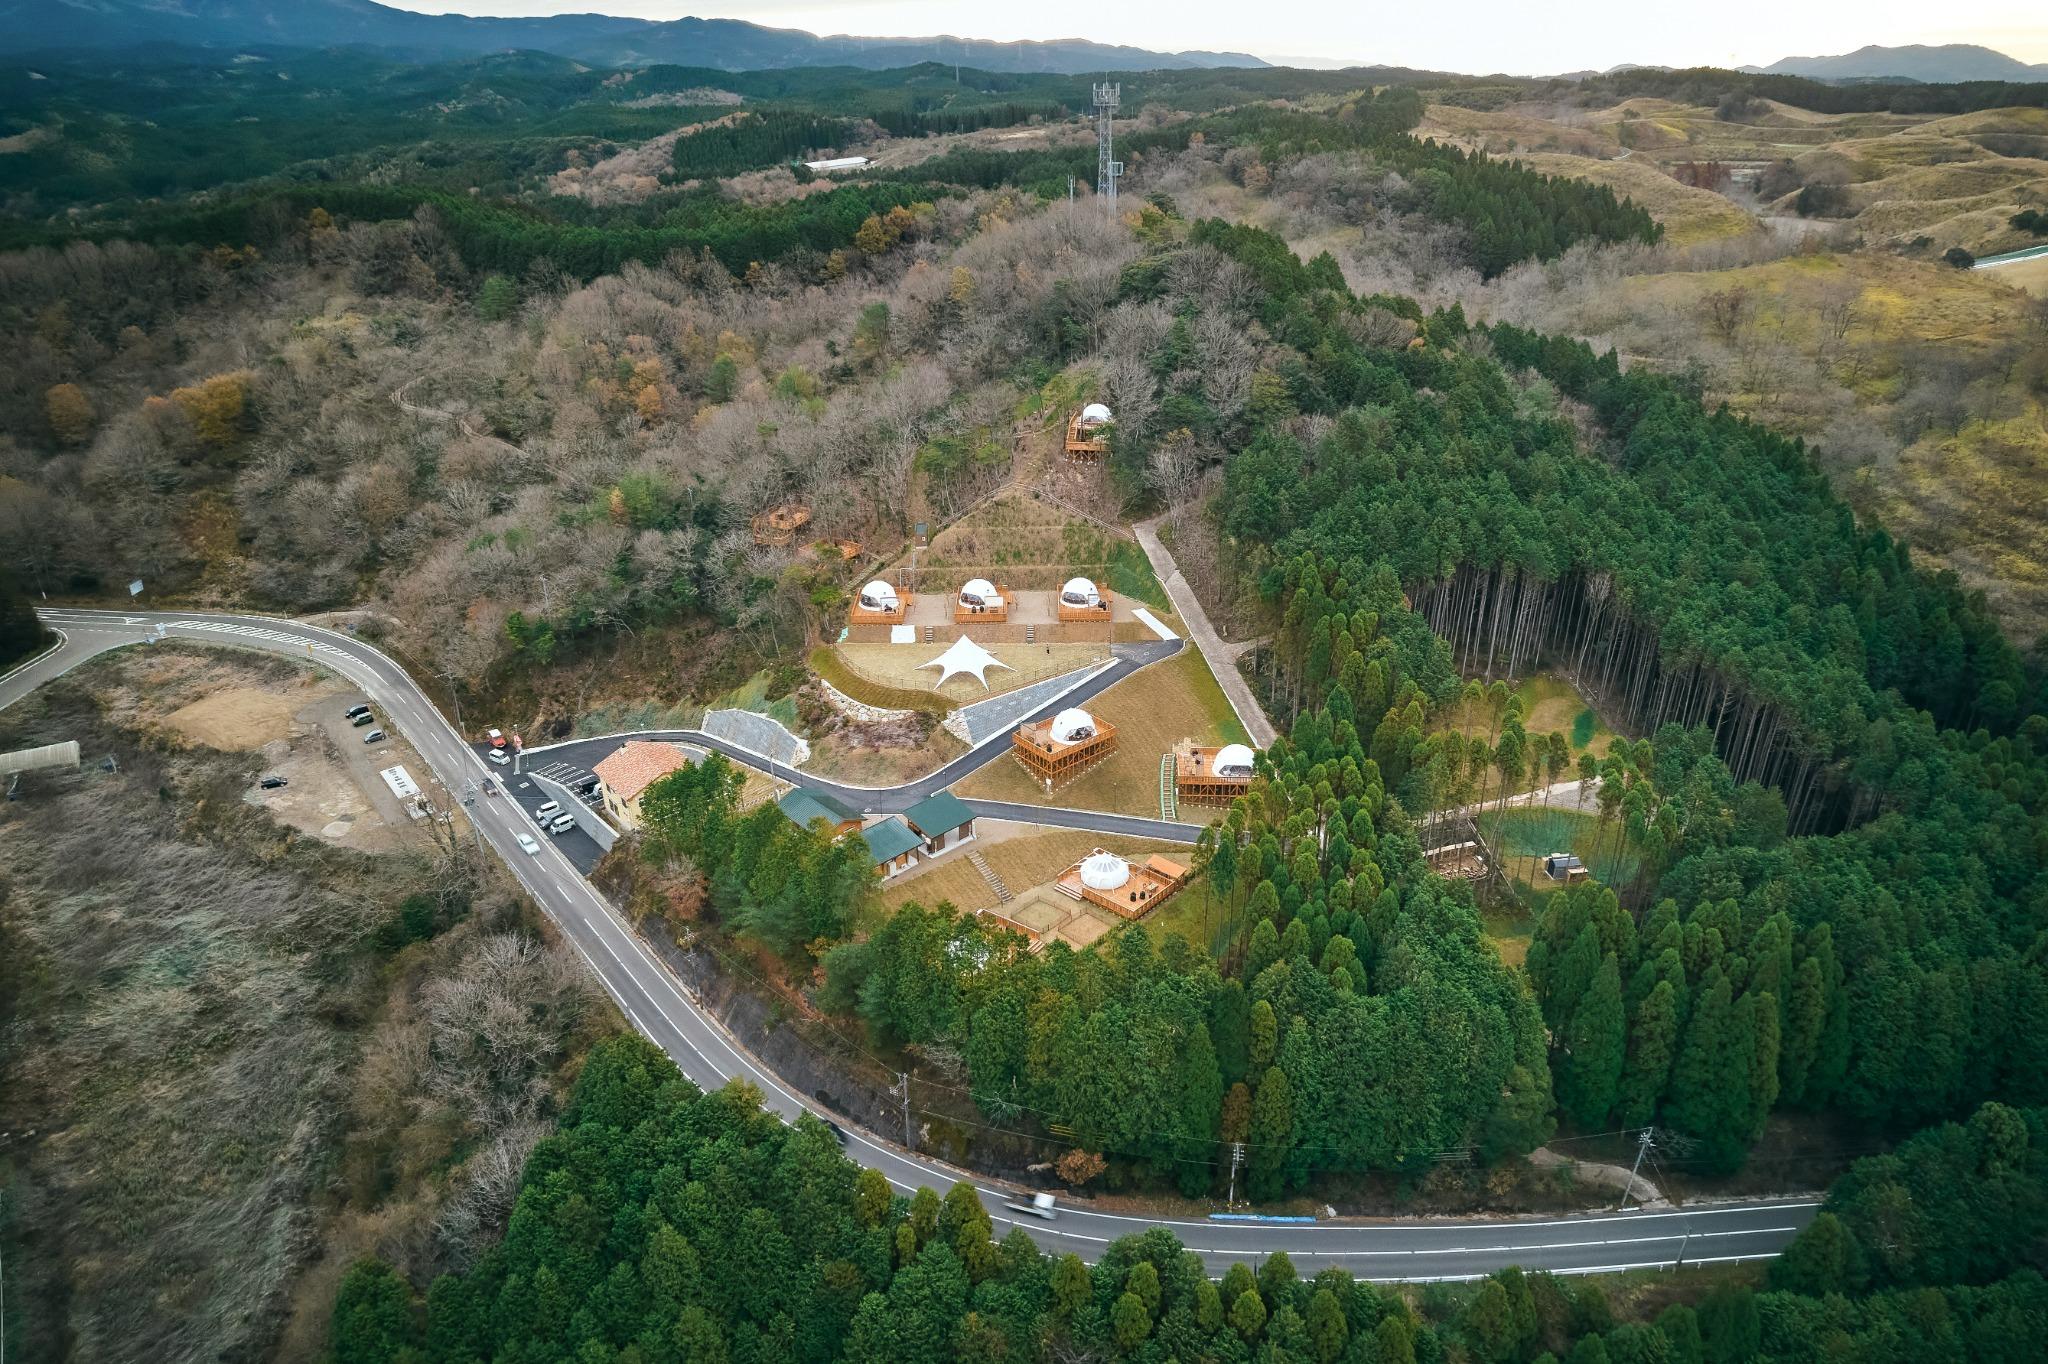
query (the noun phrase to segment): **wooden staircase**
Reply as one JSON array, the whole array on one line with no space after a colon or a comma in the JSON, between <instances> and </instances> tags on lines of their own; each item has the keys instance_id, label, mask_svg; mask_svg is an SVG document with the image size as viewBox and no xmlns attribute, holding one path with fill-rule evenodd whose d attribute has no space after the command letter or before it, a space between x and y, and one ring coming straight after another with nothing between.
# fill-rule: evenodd
<instances>
[{"instance_id":1,"label":"wooden staircase","mask_svg":"<svg viewBox=\"0 0 2048 1364\"><path fill-rule=\"evenodd\" d=\"M1162 819L1170 822L1177 821L1177 800L1176 761L1174 753L1170 751L1162 755L1159 772L1159 806Z\"/></svg>"},{"instance_id":2,"label":"wooden staircase","mask_svg":"<svg viewBox=\"0 0 2048 1364\"><path fill-rule=\"evenodd\" d=\"M967 859L987 884L996 897L998 905L1010 902L1014 897L1002 880L989 865L978 849L970 849L967 854Z\"/></svg>"}]
</instances>

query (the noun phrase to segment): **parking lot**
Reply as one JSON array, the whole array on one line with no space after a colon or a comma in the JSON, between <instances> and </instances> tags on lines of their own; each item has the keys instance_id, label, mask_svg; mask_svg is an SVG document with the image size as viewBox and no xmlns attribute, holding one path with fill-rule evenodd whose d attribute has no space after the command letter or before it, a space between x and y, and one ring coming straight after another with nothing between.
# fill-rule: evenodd
<instances>
[{"instance_id":1,"label":"parking lot","mask_svg":"<svg viewBox=\"0 0 2048 1364\"><path fill-rule=\"evenodd\" d=\"M603 856L603 849L581 827L559 834L551 834L537 821L533 821L530 831L536 839L552 839L578 871L587 875ZM493 764L493 778L527 813L531 821L535 810L557 797L532 779L532 774L523 770L516 774L510 765L501 767ZM594 783L594 774L570 763L541 763L533 772L574 789L587 782ZM593 811L598 808L594 785L592 792L581 797L584 804ZM489 744L476 744L478 753L489 754Z\"/></svg>"}]
</instances>

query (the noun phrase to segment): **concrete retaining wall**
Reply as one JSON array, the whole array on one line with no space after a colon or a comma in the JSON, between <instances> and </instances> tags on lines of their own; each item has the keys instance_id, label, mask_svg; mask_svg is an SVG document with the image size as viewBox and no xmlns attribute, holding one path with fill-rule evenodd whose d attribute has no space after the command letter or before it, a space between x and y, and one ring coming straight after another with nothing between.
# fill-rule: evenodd
<instances>
[{"instance_id":1,"label":"concrete retaining wall","mask_svg":"<svg viewBox=\"0 0 2048 1364\"><path fill-rule=\"evenodd\" d=\"M529 778L576 819L577 825L607 853L613 848L619 836L582 798L561 783L534 773L529 772L521 774Z\"/></svg>"}]
</instances>

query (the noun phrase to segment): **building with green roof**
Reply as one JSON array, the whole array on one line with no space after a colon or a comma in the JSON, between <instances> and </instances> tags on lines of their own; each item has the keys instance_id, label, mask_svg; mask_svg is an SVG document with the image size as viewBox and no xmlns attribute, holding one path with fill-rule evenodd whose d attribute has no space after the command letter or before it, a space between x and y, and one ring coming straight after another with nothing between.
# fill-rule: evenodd
<instances>
[{"instance_id":1,"label":"building with green roof","mask_svg":"<svg viewBox=\"0 0 2048 1364\"><path fill-rule=\"evenodd\" d=\"M821 819L831 828L835 839L859 828L862 816L828 793L798 786L793 788L778 799L778 806L786 816L800 827L808 828Z\"/></svg>"},{"instance_id":2,"label":"building with green roof","mask_svg":"<svg viewBox=\"0 0 2048 1364\"><path fill-rule=\"evenodd\" d=\"M937 855L974 837L974 812L962 799L948 790L938 792L917 803L904 812L904 818L923 839L923 850L927 856Z\"/></svg>"},{"instance_id":3,"label":"building with green roof","mask_svg":"<svg viewBox=\"0 0 2048 1364\"><path fill-rule=\"evenodd\" d=\"M869 849L877 875L886 878L900 873L915 865L916 853L922 844L921 837L899 818L892 816L860 832L860 836Z\"/></svg>"}]
</instances>

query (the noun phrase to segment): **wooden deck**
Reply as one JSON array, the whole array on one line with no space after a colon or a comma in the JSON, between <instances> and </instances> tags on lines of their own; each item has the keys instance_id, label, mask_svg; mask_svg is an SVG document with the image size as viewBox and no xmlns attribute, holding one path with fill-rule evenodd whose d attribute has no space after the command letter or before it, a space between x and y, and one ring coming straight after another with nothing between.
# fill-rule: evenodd
<instances>
[{"instance_id":1,"label":"wooden deck","mask_svg":"<svg viewBox=\"0 0 2048 1364\"><path fill-rule=\"evenodd\" d=\"M1128 920L1138 920L1153 911L1186 883L1189 873L1185 866L1155 854L1142 863L1128 862L1129 878L1123 886L1107 891L1087 886L1081 878L1081 863L1077 863L1055 881L1055 888L1071 898L1095 905Z\"/></svg>"},{"instance_id":2,"label":"wooden deck","mask_svg":"<svg viewBox=\"0 0 2048 1364\"><path fill-rule=\"evenodd\" d=\"M1052 738L1053 717L1022 726L1013 733L1013 755L1041 783L1056 786L1077 776L1117 751L1117 728L1096 716L1096 733L1089 738L1071 743L1060 743Z\"/></svg>"},{"instance_id":3,"label":"wooden deck","mask_svg":"<svg viewBox=\"0 0 2048 1364\"><path fill-rule=\"evenodd\" d=\"M811 521L812 514L809 508L797 503L785 503L766 509L753 518L751 526L754 541L757 546L784 548L793 545L797 536Z\"/></svg>"},{"instance_id":4,"label":"wooden deck","mask_svg":"<svg viewBox=\"0 0 2048 1364\"><path fill-rule=\"evenodd\" d=\"M1080 414L1078 410L1069 420L1063 446L1063 456L1070 462L1091 463L1100 461L1108 450L1107 441L1083 434L1080 425Z\"/></svg>"},{"instance_id":5,"label":"wooden deck","mask_svg":"<svg viewBox=\"0 0 2048 1364\"><path fill-rule=\"evenodd\" d=\"M1082 606L1070 604L1056 596L1058 621L1070 623L1107 622L1113 618L1113 600L1110 594L1098 590L1101 600L1098 606Z\"/></svg>"},{"instance_id":6,"label":"wooden deck","mask_svg":"<svg viewBox=\"0 0 2048 1364\"><path fill-rule=\"evenodd\" d=\"M980 624L1003 624L1008 623L1012 601L1011 591L1007 584L995 584L1000 603L992 607L971 607L960 601L956 592L953 605L953 622L957 625Z\"/></svg>"},{"instance_id":7,"label":"wooden deck","mask_svg":"<svg viewBox=\"0 0 2048 1364\"><path fill-rule=\"evenodd\" d=\"M1180 802L1202 805L1227 805L1250 789L1250 778L1226 778L1215 771L1216 758L1222 750L1221 746L1202 747L1184 743L1176 746L1174 753L1176 799Z\"/></svg>"},{"instance_id":8,"label":"wooden deck","mask_svg":"<svg viewBox=\"0 0 2048 1364\"><path fill-rule=\"evenodd\" d=\"M868 625L889 626L906 623L913 600L912 593L899 589L895 609L880 611L864 606L856 595L849 609L848 625Z\"/></svg>"}]
</instances>

